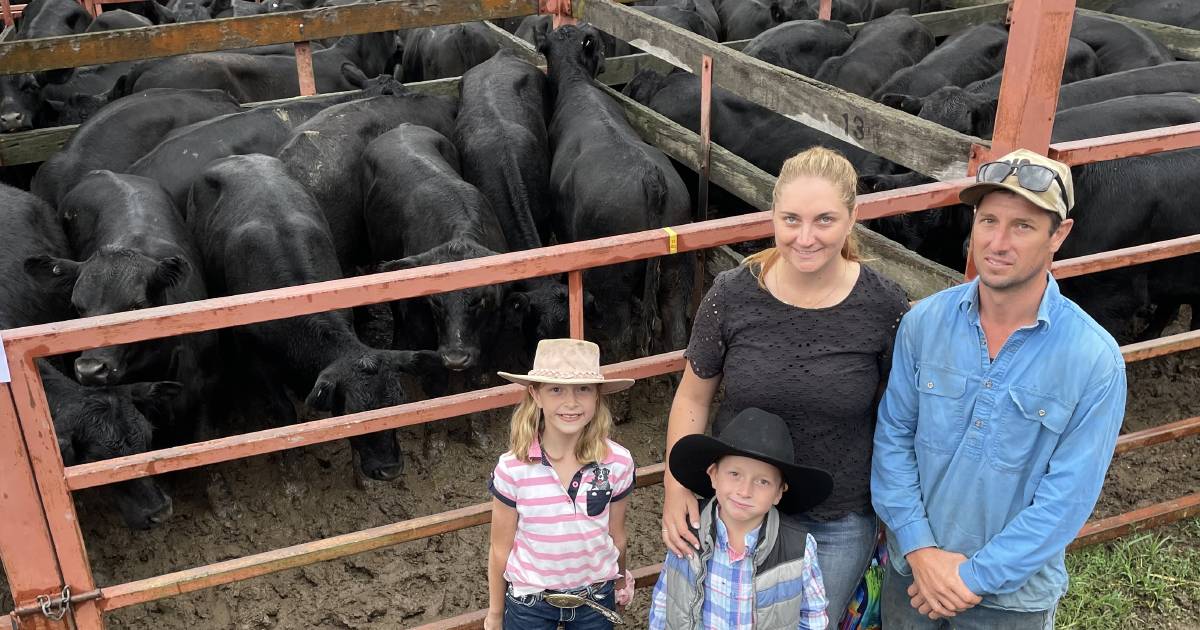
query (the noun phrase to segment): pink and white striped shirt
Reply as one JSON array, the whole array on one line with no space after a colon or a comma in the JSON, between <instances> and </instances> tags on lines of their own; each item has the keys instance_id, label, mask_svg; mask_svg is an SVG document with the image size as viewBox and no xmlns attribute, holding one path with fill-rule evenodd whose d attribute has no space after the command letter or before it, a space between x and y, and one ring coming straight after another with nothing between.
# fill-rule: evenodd
<instances>
[{"instance_id":1,"label":"pink and white striped shirt","mask_svg":"<svg viewBox=\"0 0 1200 630\"><path fill-rule=\"evenodd\" d=\"M517 597L547 590L568 590L615 578L619 575L618 552L609 535L609 504L624 499L634 487L635 466L629 450L608 439L608 454L600 463L587 463L576 473L565 490L550 462L543 458L539 444L536 440L529 450L530 463L522 462L510 451L501 456L492 476L489 489L498 500L518 510L518 519L515 537L504 574Z\"/></svg>"}]
</instances>

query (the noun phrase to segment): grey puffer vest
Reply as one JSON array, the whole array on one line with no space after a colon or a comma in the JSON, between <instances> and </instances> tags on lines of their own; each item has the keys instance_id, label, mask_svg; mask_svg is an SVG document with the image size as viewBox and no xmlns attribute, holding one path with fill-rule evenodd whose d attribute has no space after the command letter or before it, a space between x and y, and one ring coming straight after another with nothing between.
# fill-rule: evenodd
<instances>
[{"instance_id":1,"label":"grey puffer vest","mask_svg":"<svg viewBox=\"0 0 1200 630\"><path fill-rule=\"evenodd\" d=\"M804 527L790 519L782 518L775 508L771 508L764 521L753 555L753 578L755 598L754 630L795 630L799 621L803 596L803 563L808 532ZM711 500L702 508L700 517L701 551L687 560L691 579L679 570L663 565L666 599L666 630L702 630L702 616L707 566L716 546L715 500Z\"/></svg>"}]
</instances>

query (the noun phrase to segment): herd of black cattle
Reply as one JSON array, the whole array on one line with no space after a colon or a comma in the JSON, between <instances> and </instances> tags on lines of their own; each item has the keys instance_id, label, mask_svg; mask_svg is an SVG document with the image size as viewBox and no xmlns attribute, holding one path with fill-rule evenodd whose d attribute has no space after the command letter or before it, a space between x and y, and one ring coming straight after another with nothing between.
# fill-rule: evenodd
<instances>
[{"instance_id":1,"label":"herd of black cattle","mask_svg":"<svg viewBox=\"0 0 1200 630\"><path fill-rule=\"evenodd\" d=\"M342 38L313 53L319 90L349 92L243 108L242 103L296 95L295 59L277 46L0 78L0 130L83 120L63 149L40 166L27 191L0 184L0 329L449 262L684 223L692 220L695 178L633 132L620 106L593 81L606 58L630 47L587 25L549 30L548 18L535 16L502 25L536 42L550 65L547 74L498 46L485 25L467 24ZM417 383L427 396L478 386L493 369L527 362L536 339L567 334L567 297L562 278L543 278L394 302L387 313L355 309L84 352L40 364L65 464L95 461L225 434L231 412L294 423L300 397L308 411L346 414L400 404L411 398L400 383ZM972 135L990 136L1007 39L1005 26L985 23L939 42L911 13L938 8L929 0L834 0L835 21L815 21L815 0L661 0L640 10L716 40L752 38L746 53ZM1179 61L1147 34L1116 20L1076 16L1053 139L1063 141L1200 120L1200 62ZM1067 257L1200 232L1200 217L1188 207L1200 190L1200 148L1075 167L1077 224L1062 254ZM592 269L585 274L587 336L601 343L607 362L685 346L693 272L690 255ZM770 173L805 146L826 145L843 151L861 171L863 190L883 190L928 179L718 88L713 95L713 140ZM1114 333L1124 334L1137 314L1149 318L1141 336L1158 336L1183 305L1198 304L1195 256L1065 281L1062 288ZM73 0L32 0L17 31L21 38L303 7L284 2L144 2L91 19ZM954 207L873 222L875 229L937 260L961 266L970 210ZM624 93L694 131L699 127L699 83L691 73L641 71ZM129 527L149 527L171 516L171 500L152 478L115 485L113 500ZM403 471L403 455L393 431L351 439L359 472L376 480L393 480ZM1200 19L1171 0L1117 2L1146 19L1193 27ZM458 99L417 93L400 82L462 75ZM749 209L737 198L715 190L714 204L726 213ZM844 23L869 22L853 36Z\"/></svg>"}]
</instances>

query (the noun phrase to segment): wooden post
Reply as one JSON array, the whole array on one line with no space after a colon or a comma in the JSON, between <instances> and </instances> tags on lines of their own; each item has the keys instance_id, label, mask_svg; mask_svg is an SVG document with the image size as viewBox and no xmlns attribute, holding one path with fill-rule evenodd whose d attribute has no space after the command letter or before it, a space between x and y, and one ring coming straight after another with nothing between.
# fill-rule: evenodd
<instances>
[{"instance_id":1,"label":"wooden post","mask_svg":"<svg viewBox=\"0 0 1200 630\"><path fill-rule=\"evenodd\" d=\"M539 13L552 15L552 28L556 29L565 24L576 24L577 20L572 15L571 0L539 0Z\"/></svg>"},{"instance_id":2,"label":"wooden post","mask_svg":"<svg viewBox=\"0 0 1200 630\"><path fill-rule=\"evenodd\" d=\"M294 50L300 95L303 96L311 96L317 93L313 68L313 62L312 51L310 42L294 42Z\"/></svg>"},{"instance_id":3,"label":"wooden post","mask_svg":"<svg viewBox=\"0 0 1200 630\"><path fill-rule=\"evenodd\" d=\"M569 324L570 337L576 339L584 339L584 304L582 270L573 270L568 273Z\"/></svg>"},{"instance_id":4,"label":"wooden post","mask_svg":"<svg viewBox=\"0 0 1200 630\"><path fill-rule=\"evenodd\" d=\"M2 10L3 16L3 22L6 28L14 26L15 22L12 12L9 0L0 0L0 10Z\"/></svg>"},{"instance_id":5,"label":"wooden post","mask_svg":"<svg viewBox=\"0 0 1200 630\"><path fill-rule=\"evenodd\" d=\"M820 0L819 7L818 18L821 20L830 20L832 12L832 0Z\"/></svg>"}]
</instances>

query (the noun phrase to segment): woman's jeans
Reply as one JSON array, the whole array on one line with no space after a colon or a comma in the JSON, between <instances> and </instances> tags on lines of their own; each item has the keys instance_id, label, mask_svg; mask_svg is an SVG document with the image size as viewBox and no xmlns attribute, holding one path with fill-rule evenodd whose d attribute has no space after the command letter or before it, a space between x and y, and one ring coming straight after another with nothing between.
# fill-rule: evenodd
<instances>
[{"instance_id":1,"label":"woman's jeans","mask_svg":"<svg viewBox=\"0 0 1200 630\"><path fill-rule=\"evenodd\" d=\"M613 624L597 611L586 604L574 609L560 609L544 601L540 594L516 597L506 593L503 621L503 630L555 630L562 621L566 630L613 630ZM609 581L596 588L587 586L588 598L595 602L615 611L616 607L613 581ZM578 589L571 592L583 595L583 589Z\"/></svg>"},{"instance_id":2,"label":"woman's jeans","mask_svg":"<svg viewBox=\"0 0 1200 630\"><path fill-rule=\"evenodd\" d=\"M828 619L830 628L836 628L847 609L849 602L869 565L877 542L878 524L874 511L865 513L851 513L840 519L821 522L803 516L794 518L810 531L817 543L818 561L823 578L828 605Z\"/></svg>"}]
</instances>

